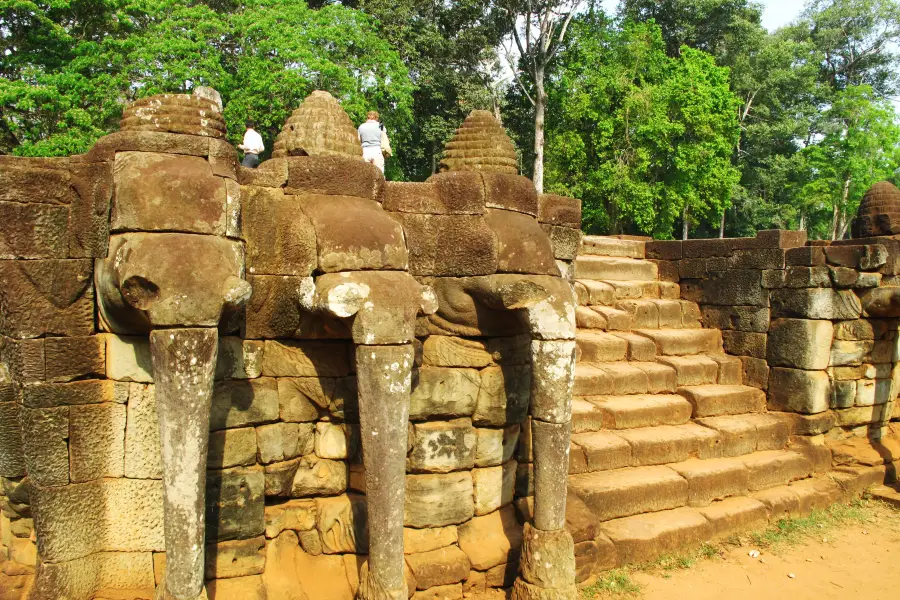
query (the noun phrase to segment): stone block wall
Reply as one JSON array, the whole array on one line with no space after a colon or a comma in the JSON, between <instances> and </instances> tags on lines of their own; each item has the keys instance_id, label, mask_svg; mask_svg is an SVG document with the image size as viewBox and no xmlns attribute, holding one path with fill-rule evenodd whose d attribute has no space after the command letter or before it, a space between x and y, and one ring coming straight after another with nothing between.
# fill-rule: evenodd
<instances>
[{"instance_id":1,"label":"stone block wall","mask_svg":"<svg viewBox=\"0 0 900 600\"><path fill-rule=\"evenodd\" d=\"M743 360L745 383L767 391L769 410L796 413L795 432L811 436L826 434L834 440L853 434L880 440L890 419L900 417L896 400L900 384L897 312L878 303L878 299L898 292L897 241L893 238L873 238L835 242L807 241L805 232L772 231L760 231L756 238L648 242L647 256L659 262L660 273L681 285L682 297L700 304L704 326L722 330L725 351Z\"/></svg>"},{"instance_id":2,"label":"stone block wall","mask_svg":"<svg viewBox=\"0 0 900 600\"><path fill-rule=\"evenodd\" d=\"M190 424L189 395L162 407L159 391L204 384L199 353L178 354L175 372L160 372L159 338L200 331L217 335L205 457L205 529L202 577L211 600L306 598L313 600L367 597L370 550L385 524L372 521L367 485L383 483L364 467L363 447L383 430L388 453L405 452L405 484L400 489L404 574L410 598L462 598L463 594L516 585L527 592L534 584L520 569L524 526L532 520L536 548L563 528L574 344L574 296L567 280L580 243L580 201L537 193L527 178L487 170L440 173L424 184L387 183L374 167L334 149L312 155L290 149L252 170L239 167L235 151L222 139L214 100L167 95L131 115L123 131L102 138L88 154L59 160L0 159L7 219L0 224L0 358L0 548L3 572L10 577L36 576L29 598L150 597L167 582L167 544L184 536L169 523L169 507L190 484L167 471L197 451L190 436L173 447L174 428ZM399 409L407 439L371 424L363 426L362 386L373 385L366 351L402 354L408 346L413 353L408 405ZM380 377L385 393L370 395L379 404L404 387L403 369L379 357L373 366L401 372ZM574 590L574 556L563 532L561 575L541 586ZM180 109L201 110L197 124ZM536 455L554 459L536 468ZM327 111L335 101L316 99ZM298 108L292 120L310 116Z\"/></svg>"}]
</instances>

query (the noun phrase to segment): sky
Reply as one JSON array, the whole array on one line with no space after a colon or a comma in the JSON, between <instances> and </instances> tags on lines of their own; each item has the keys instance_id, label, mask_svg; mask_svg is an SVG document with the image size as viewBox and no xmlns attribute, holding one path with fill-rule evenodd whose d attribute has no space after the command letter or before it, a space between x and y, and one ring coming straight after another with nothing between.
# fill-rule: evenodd
<instances>
[{"instance_id":1,"label":"sky","mask_svg":"<svg viewBox=\"0 0 900 600\"><path fill-rule=\"evenodd\" d=\"M762 24L771 31L787 24L798 16L802 10L806 0L756 0L765 7L762 17ZM603 0L603 5L607 13L611 13L615 10L618 0Z\"/></svg>"}]
</instances>

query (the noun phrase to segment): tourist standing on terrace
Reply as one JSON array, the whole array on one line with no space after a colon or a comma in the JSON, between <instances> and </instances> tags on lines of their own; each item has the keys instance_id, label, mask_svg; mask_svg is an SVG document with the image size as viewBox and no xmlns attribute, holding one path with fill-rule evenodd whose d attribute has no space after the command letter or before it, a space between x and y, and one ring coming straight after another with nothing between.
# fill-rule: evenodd
<instances>
[{"instance_id":1,"label":"tourist standing on terrace","mask_svg":"<svg viewBox=\"0 0 900 600\"><path fill-rule=\"evenodd\" d=\"M379 113L375 111L369 111L367 114L367 121L360 125L358 129L359 138L362 146L364 160L375 165L384 173L385 165L385 156L391 156L391 150L389 140L383 125L379 121Z\"/></svg>"},{"instance_id":2,"label":"tourist standing on terrace","mask_svg":"<svg viewBox=\"0 0 900 600\"><path fill-rule=\"evenodd\" d=\"M243 143L237 147L244 152L244 157L241 164L245 167L256 168L259 163L259 154L263 152L265 148L263 141L259 133L254 130L255 123L251 120L246 120L246 130L243 139Z\"/></svg>"}]
</instances>

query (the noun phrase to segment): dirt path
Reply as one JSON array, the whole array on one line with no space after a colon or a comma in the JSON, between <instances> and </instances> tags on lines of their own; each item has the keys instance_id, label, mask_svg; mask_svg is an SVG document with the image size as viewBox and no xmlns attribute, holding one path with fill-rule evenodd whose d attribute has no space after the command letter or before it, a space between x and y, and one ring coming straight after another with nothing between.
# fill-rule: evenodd
<instances>
[{"instance_id":1,"label":"dirt path","mask_svg":"<svg viewBox=\"0 0 900 600\"><path fill-rule=\"evenodd\" d=\"M878 600L896 600L900 595L900 512L872 502L865 510L865 521L811 530L798 545L777 544L772 548L762 548L759 558L753 558L747 554L756 548L749 539L741 546L721 549L718 556L700 561L688 568L667 571L658 569L632 573L630 578L642 588L636 596L644 600L671 600L681 598L696 600L759 600L782 598L793 600L853 599ZM597 598L612 597L603 593Z\"/></svg>"}]
</instances>

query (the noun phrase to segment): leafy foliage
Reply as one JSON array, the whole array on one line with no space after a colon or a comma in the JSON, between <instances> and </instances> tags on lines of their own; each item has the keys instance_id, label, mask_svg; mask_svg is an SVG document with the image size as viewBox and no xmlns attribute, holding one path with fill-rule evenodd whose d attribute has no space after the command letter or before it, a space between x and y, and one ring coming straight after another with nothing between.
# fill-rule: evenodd
<instances>
[{"instance_id":1,"label":"leafy foliage","mask_svg":"<svg viewBox=\"0 0 900 600\"><path fill-rule=\"evenodd\" d=\"M717 214L723 210L738 179L738 172L731 164L731 152L738 139L737 99L728 89L728 70L717 66L707 53L684 47L679 58L668 58L659 26L627 23L620 29L589 18L573 23L573 42L561 57L561 65L550 85L550 115L548 131L548 179L550 190L574 195L583 199L586 228L590 231L637 231L670 238L675 221L686 209L694 215Z\"/></svg>"}]
</instances>

